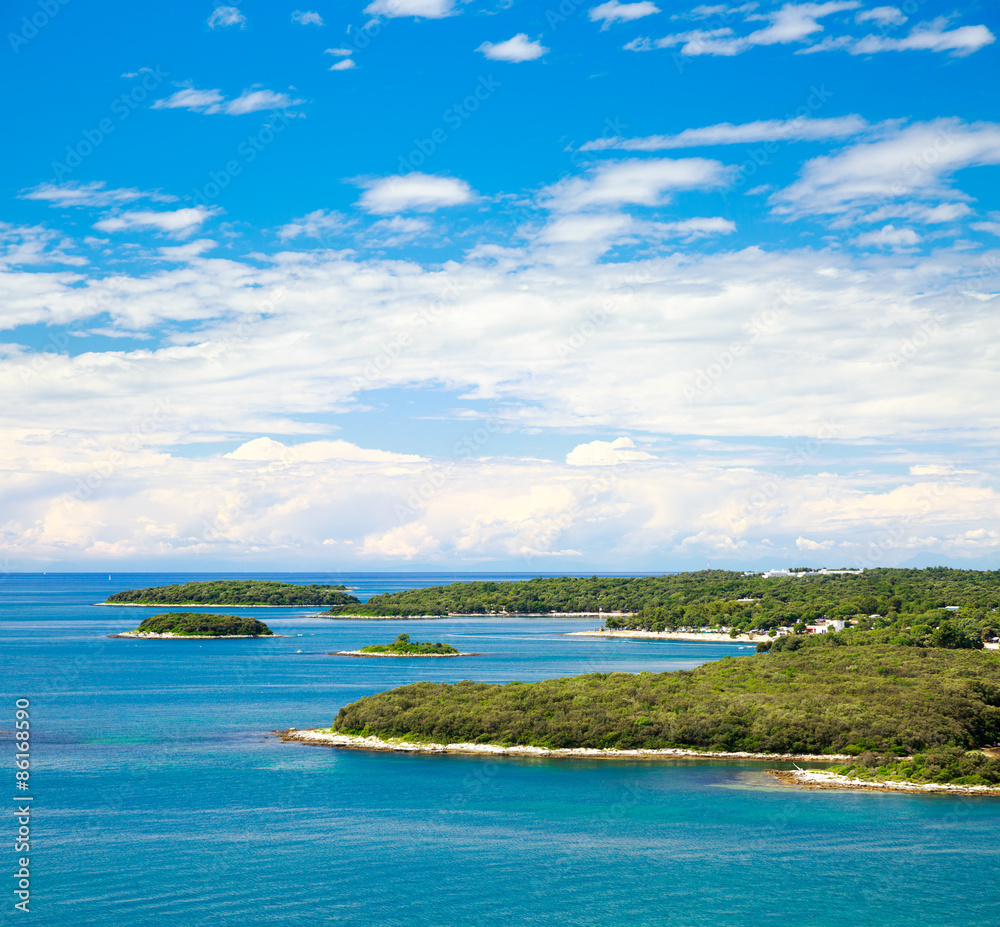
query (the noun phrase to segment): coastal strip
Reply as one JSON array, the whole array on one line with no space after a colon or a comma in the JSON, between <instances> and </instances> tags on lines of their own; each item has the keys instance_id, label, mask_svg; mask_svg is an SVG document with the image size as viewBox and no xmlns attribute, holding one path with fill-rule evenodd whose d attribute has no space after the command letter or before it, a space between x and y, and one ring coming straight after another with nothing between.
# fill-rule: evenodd
<instances>
[{"instance_id":1,"label":"coastal strip","mask_svg":"<svg viewBox=\"0 0 1000 927\"><path fill-rule=\"evenodd\" d=\"M930 783L884 780L871 780L855 778L823 770L768 770L769 774L784 784L811 790L859 790L935 794L967 794L989 796L1000 796L1000 787L988 785L962 785L946 783Z\"/></svg>"},{"instance_id":2,"label":"coastal strip","mask_svg":"<svg viewBox=\"0 0 1000 927\"><path fill-rule=\"evenodd\" d=\"M272 639L281 637L284 635L220 635L178 634L171 632L138 632L133 631L106 635L114 639L165 639L188 640L194 639L201 640L244 639Z\"/></svg>"},{"instance_id":3,"label":"coastal strip","mask_svg":"<svg viewBox=\"0 0 1000 927\"><path fill-rule=\"evenodd\" d=\"M636 630L616 630L598 629L600 630L567 632L563 636L570 636L608 639L613 638L619 638L637 640L667 640L721 643L757 643L775 639L765 635L743 634L733 637L728 634L716 633L685 632L663 631L659 632Z\"/></svg>"},{"instance_id":4,"label":"coastal strip","mask_svg":"<svg viewBox=\"0 0 1000 927\"><path fill-rule=\"evenodd\" d=\"M477 656L482 654L469 652L443 653L402 653L380 652L367 652L357 650L353 651L331 652L327 655L369 658L394 658L401 659L424 658L449 658L467 656Z\"/></svg>"},{"instance_id":5,"label":"coastal strip","mask_svg":"<svg viewBox=\"0 0 1000 927\"><path fill-rule=\"evenodd\" d=\"M532 746L464 743L443 744L412 742L399 739L387 740L380 737L339 734L329 729L313 729L299 730L291 728L283 731L272 731L285 742L298 742L310 745L334 747L344 749L441 754L478 754L511 756L625 759L634 758L657 759L703 759L818 762L831 762L851 759L845 755L778 754L741 752L696 751L682 748L640 749L546 748Z\"/></svg>"},{"instance_id":6,"label":"coastal strip","mask_svg":"<svg viewBox=\"0 0 1000 927\"><path fill-rule=\"evenodd\" d=\"M193 607L204 608L242 609L247 608L291 608L304 609L322 607L314 605L271 605L251 603L243 604L208 603L191 603L157 602L149 603L102 602L92 603L93 607L99 606L103 607L170 608L189 608Z\"/></svg>"},{"instance_id":7,"label":"coastal strip","mask_svg":"<svg viewBox=\"0 0 1000 927\"><path fill-rule=\"evenodd\" d=\"M347 619L381 621L426 620L438 620L452 618L473 619L496 618L547 618L554 619L563 618L572 619L610 617L626 617L632 613L625 612L459 612L428 615L378 615L338 613L334 614L324 613L314 616L332 620Z\"/></svg>"}]
</instances>

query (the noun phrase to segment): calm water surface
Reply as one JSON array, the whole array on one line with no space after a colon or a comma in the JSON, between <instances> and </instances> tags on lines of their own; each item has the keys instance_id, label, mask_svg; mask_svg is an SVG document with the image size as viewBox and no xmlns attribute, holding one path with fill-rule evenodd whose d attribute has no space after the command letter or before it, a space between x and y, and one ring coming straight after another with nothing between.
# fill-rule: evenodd
<instances>
[{"instance_id":1,"label":"calm water surface","mask_svg":"<svg viewBox=\"0 0 1000 927\"><path fill-rule=\"evenodd\" d=\"M190 574L9 575L0 582L0 696L9 810L14 796L13 700L31 699L33 747L32 915L14 911L13 815L6 815L0 923L52 925L416 925L799 925L980 927L1000 924L1000 800L789 790L767 778L760 763L614 762L385 755L281 743L267 733L275 728L328 726L340 706L364 695L420 679L533 680L590 672L683 670L722 656L751 654L741 645L585 640L561 635L596 625L594 619L331 621L309 616L313 609L253 609L283 638L221 641L135 641L106 638L163 609L93 608L111 591L197 578ZM480 657L435 661L350 660L326 654L394 638L400 631L484 654ZM257 578L346 583L360 596L469 578L469 574L254 574Z\"/></svg>"}]
</instances>

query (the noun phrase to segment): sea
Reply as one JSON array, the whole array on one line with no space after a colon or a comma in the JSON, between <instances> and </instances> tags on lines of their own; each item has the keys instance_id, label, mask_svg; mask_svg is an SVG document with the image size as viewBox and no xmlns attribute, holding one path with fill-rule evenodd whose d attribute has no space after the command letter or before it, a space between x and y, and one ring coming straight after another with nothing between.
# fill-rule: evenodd
<instances>
[{"instance_id":1,"label":"sea","mask_svg":"<svg viewBox=\"0 0 1000 927\"><path fill-rule=\"evenodd\" d=\"M594 672L664 672L754 653L747 645L568 638L566 632L597 627L596 618L488 618L372 621L323 619L312 609L249 609L280 637L251 640L134 640L109 638L161 609L98 607L112 591L210 578L199 574L6 574L0 577L0 796L6 792L0 839L0 923L63 927L198 927L210 925L384 927L543 925L726 927L983 927L1000 924L1000 798L802 790L780 785L761 762L594 760L385 754L282 743L273 730L330 726L339 708L365 695L419 680L531 681ZM463 580L528 578L518 574L256 574L220 576L345 584L359 596ZM481 655L447 660L357 660L329 654L391 639L401 632ZM28 706L30 741L27 789L17 789L15 714L18 699ZM22 826L28 826L29 849L14 850ZM27 890L29 914L16 907Z\"/></svg>"}]
</instances>

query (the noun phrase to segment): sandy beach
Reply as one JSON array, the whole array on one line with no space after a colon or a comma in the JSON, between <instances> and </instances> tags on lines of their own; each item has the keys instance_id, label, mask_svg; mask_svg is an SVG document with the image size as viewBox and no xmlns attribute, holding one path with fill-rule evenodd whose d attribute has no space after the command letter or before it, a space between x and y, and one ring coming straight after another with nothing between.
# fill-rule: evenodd
<instances>
[{"instance_id":1,"label":"sandy beach","mask_svg":"<svg viewBox=\"0 0 1000 927\"><path fill-rule=\"evenodd\" d=\"M989 796L1000 796L1000 786L978 786L932 783L921 783L900 781L859 779L821 770L796 770L769 770L774 777L785 784L808 789L840 789L935 794L965 794Z\"/></svg>"},{"instance_id":2,"label":"sandy beach","mask_svg":"<svg viewBox=\"0 0 1000 927\"><path fill-rule=\"evenodd\" d=\"M353 651L332 652L327 655L369 658L399 658L403 659L414 658L447 658L467 656L474 656L481 655L477 653L465 652L438 654L411 654L389 653L373 653L357 650Z\"/></svg>"},{"instance_id":3,"label":"sandy beach","mask_svg":"<svg viewBox=\"0 0 1000 927\"><path fill-rule=\"evenodd\" d=\"M668 640L731 643L756 643L775 640L767 635L741 634L734 638L727 633L710 633L665 631L659 632L636 630L610 630L602 628L589 631L566 632L566 636L571 636L597 638L619 638L639 640Z\"/></svg>"},{"instance_id":4,"label":"sandy beach","mask_svg":"<svg viewBox=\"0 0 1000 927\"><path fill-rule=\"evenodd\" d=\"M836 755L770 754L742 752L695 751L676 748L623 750L588 748L551 749L529 746L504 746L492 744L453 743L449 744L419 743L334 733L331 729L315 729L299 730L291 728L285 731L272 731L284 741L347 749L417 753L447 754L451 753L543 757L562 757L622 759L634 758L657 759L743 759L768 761L832 762L849 759L849 757Z\"/></svg>"}]
</instances>

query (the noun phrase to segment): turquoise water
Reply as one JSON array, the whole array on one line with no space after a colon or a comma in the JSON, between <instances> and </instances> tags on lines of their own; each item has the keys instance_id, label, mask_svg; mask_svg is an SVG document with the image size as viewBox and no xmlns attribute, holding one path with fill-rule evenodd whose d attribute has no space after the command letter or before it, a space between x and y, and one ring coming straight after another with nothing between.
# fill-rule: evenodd
<instances>
[{"instance_id":1,"label":"turquoise water","mask_svg":"<svg viewBox=\"0 0 1000 927\"><path fill-rule=\"evenodd\" d=\"M365 694L419 679L531 680L588 672L681 669L728 654L751 654L739 645L585 640L561 636L596 622L565 619L333 622L308 616L310 610L254 609L283 638L251 641L119 641L104 636L133 626L157 609L103 609L90 606L113 590L190 578L157 574L114 576L7 576L0 584L0 685L8 810L13 808L13 700L31 699L34 797L31 900L33 923L45 925L490 925L912 925L994 925L1000 923L1000 800L791 790L777 785L754 763L614 762L370 754L282 743L268 734L273 728L328 726L340 706ZM326 656L328 652L393 638L401 631L482 653L480 657L435 661L365 661ZM330 576L296 575L294 580L346 582L365 594L466 578L358 574ZM7 815L1 921L14 923L14 817Z\"/></svg>"}]
</instances>

